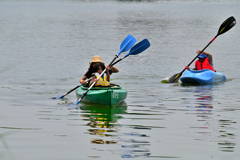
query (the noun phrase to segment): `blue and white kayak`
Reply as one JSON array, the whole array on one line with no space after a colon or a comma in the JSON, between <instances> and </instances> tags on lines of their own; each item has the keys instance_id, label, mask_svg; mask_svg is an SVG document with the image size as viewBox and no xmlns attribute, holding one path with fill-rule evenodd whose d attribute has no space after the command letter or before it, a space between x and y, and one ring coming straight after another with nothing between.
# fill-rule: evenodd
<instances>
[{"instance_id":1,"label":"blue and white kayak","mask_svg":"<svg viewBox=\"0 0 240 160\"><path fill-rule=\"evenodd\" d=\"M211 70L207 69L202 69L204 70L186 70L183 75L180 79L181 82L184 83L201 84L208 84L215 83L219 82L226 81L226 76L223 74L219 72L215 72Z\"/></svg>"}]
</instances>

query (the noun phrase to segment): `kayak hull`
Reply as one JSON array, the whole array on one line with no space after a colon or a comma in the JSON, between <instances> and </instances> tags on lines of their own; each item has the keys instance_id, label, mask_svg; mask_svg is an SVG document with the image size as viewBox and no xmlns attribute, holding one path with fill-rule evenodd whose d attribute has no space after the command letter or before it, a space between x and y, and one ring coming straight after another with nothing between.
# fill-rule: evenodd
<instances>
[{"instance_id":1,"label":"kayak hull","mask_svg":"<svg viewBox=\"0 0 240 160\"><path fill-rule=\"evenodd\" d=\"M223 74L219 72L215 72L211 70L207 69L203 69L205 70L186 70L183 75L180 79L181 82L183 83L200 84L208 84L221 82L226 81L226 76Z\"/></svg>"},{"instance_id":2,"label":"kayak hull","mask_svg":"<svg viewBox=\"0 0 240 160\"><path fill-rule=\"evenodd\" d=\"M123 88L118 85L111 84L111 86L109 87L92 87L87 94L81 101L104 105L113 106L118 104L126 99L127 95L127 91ZM76 95L78 99L82 97L83 94L87 91L88 87L84 86L80 86L76 91Z\"/></svg>"}]
</instances>

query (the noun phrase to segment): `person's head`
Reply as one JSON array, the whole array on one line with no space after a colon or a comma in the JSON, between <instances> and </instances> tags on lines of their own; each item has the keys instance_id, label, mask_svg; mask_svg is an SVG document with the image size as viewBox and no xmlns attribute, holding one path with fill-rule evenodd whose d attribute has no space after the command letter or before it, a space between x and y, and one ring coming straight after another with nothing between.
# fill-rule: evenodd
<instances>
[{"instance_id":1,"label":"person's head","mask_svg":"<svg viewBox=\"0 0 240 160\"><path fill-rule=\"evenodd\" d=\"M87 76L88 74L87 78L90 78L93 72L94 74L94 71L93 71L96 64L99 63L101 63L105 64L101 61L101 57L97 55L96 55L92 57L92 61L88 64L90 64L90 67L88 68L88 72Z\"/></svg>"},{"instance_id":2,"label":"person's head","mask_svg":"<svg viewBox=\"0 0 240 160\"><path fill-rule=\"evenodd\" d=\"M105 67L104 63L103 63L100 62L96 63L94 67L93 72L98 72L100 75L102 73L105 68Z\"/></svg>"},{"instance_id":3,"label":"person's head","mask_svg":"<svg viewBox=\"0 0 240 160\"><path fill-rule=\"evenodd\" d=\"M91 67L92 66L94 69L95 64L99 62L103 63L100 56L96 55L92 57L92 61L89 63Z\"/></svg>"},{"instance_id":4,"label":"person's head","mask_svg":"<svg viewBox=\"0 0 240 160\"><path fill-rule=\"evenodd\" d=\"M203 62L207 57L207 55L203 53L198 56L200 62Z\"/></svg>"}]
</instances>

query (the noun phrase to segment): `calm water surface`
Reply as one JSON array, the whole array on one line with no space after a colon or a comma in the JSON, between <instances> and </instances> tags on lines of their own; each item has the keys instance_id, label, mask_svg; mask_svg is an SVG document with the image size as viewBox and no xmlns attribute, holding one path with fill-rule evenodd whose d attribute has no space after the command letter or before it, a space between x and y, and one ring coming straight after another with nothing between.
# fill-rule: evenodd
<instances>
[{"instance_id":1,"label":"calm water surface","mask_svg":"<svg viewBox=\"0 0 240 160\"><path fill-rule=\"evenodd\" d=\"M220 25L227 17L234 16L239 23L240 7L240 2L236 1L169 1L94 1L61 0L49 1L13 0L7 1L1 0L0 5L0 89L1 93L0 100L1 104L0 121L0 159L7 160L52 160L119 159L126 158L149 159L169 159L200 160L204 159L229 160L237 160L240 156L240 126L240 110L239 89L240 75L237 70L240 64L239 51L240 31L238 24L228 32L220 36L205 50L212 53L216 70L225 74L228 81L214 85L194 86L189 86L178 84L163 84L160 80L179 72L195 57L197 49L202 49L216 34ZM86 71L91 57L97 54L101 56L105 63L109 63L119 51L120 44L128 34L134 35L138 42L146 38L151 42L151 48L136 56L130 56L117 65L120 72L111 76L111 81L120 85L129 92L126 101L117 106L111 107L80 103L79 109L68 107L77 101L74 91L62 100L52 100L51 97L60 96L72 88L79 84L79 80Z\"/></svg>"}]
</instances>

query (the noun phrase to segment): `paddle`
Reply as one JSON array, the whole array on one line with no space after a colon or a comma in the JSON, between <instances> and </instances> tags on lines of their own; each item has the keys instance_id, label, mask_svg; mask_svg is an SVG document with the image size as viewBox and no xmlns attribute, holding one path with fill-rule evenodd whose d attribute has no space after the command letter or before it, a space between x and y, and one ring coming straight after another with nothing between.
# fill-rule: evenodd
<instances>
[{"instance_id":1,"label":"paddle","mask_svg":"<svg viewBox=\"0 0 240 160\"><path fill-rule=\"evenodd\" d=\"M82 85L78 85L72 89L59 97L54 97L51 99L59 99L63 98L70 93L75 90ZM87 82L91 80L91 78L87 80L85 81Z\"/></svg>"},{"instance_id":2,"label":"paddle","mask_svg":"<svg viewBox=\"0 0 240 160\"><path fill-rule=\"evenodd\" d=\"M129 53L123 57L112 64L113 65L114 65L130 55L136 55L142 52L147 49L150 45L149 41L146 39L143 40L137 44L133 47L131 49Z\"/></svg>"},{"instance_id":3,"label":"paddle","mask_svg":"<svg viewBox=\"0 0 240 160\"><path fill-rule=\"evenodd\" d=\"M120 50L118 54L116 55L115 56L115 57L111 62L110 64L112 64L121 53L124 52L128 51L136 42L136 40L133 36L129 35L128 35L122 43L120 47Z\"/></svg>"},{"instance_id":4,"label":"paddle","mask_svg":"<svg viewBox=\"0 0 240 160\"><path fill-rule=\"evenodd\" d=\"M144 40L140 42L133 47L131 49L129 53L125 56L124 56L125 58L130 55L136 55L142 52L147 49L150 45L149 41L146 39L144 39ZM94 82L88 89L85 93L83 93L82 97L78 99L78 101L74 104L76 105L84 98L90 89L94 86L96 82ZM99 76L97 79L98 81L99 79L106 70L106 68ZM114 64L111 64L113 61L111 62L109 66L111 66ZM117 62L113 63L115 64L119 62L118 60ZM123 59L124 59L123 57L120 61Z\"/></svg>"},{"instance_id":5,"label":"paddle","mask_svg":"<svg viewBox=\"0 0 240 160\"><path fill-rule=\"evenodd\" d=\"M110 67L115 60L122 52L126 52L127 51L135 44L136 40L133 36L129 35L128 35L122 43L120 47L120 51L119 52L111 62L109 65ZM78 99L78 101L74 104L76 105L84 98L89 91L96 83L95 81L82 96L82 97ZM106 67L102 73L101 73L97 79L98 81L99 79L106 71Z\"/></svg>"},{"instance_id":6,"label":"paddle","mask_svg":"<svg viewBox=\"0 0 240 160\"><path fill-rule=\"evenodd\" d=\"M127 51L135 44L136 40L132 35L128 35L121 44L119 53L118 54L118 55L116 55L117 58L118 56L119 55L120 55L121 52L125 52ZM54 97L51 99L60 99L64 97L70 93L75 90L82 85L78 85L72 89L61 96L59 97ZM89 79L85 82L87 82L91 79ZM111 62L112 63L116 58Z\"/></svg>"},{"instance_id":7,"label":"paddle","mask_svg":"<svg viewBox=\"0 0 240 160\"><path fill-rule=\"evenodd\" d=\"M230 17L223 22L220 27L217 34L205 47L200 53L201 54L215 39L220 35L226 32L232 28L236 23L236 21L234 17L232 16ZM169 83L174 83L178 82L178 81L180 78L182 74L186 69L183 69L181 72L176 74L169 78L170 79L166 82ZM198 55L187 65L190 66L193 61L194 63L194 60L200 55Z\"/></svg>"},{"instance_id":8,"label":"paddle","mask_svg":"<svg viewBox=\"0 0 240 160\"><path fill-rule=\"evenodd\" d=\"M78 85L72 89L59 97L54 97L51 99L60 99L64 97L76 89L82 85Z\"/></svg>"}]
</instances>

